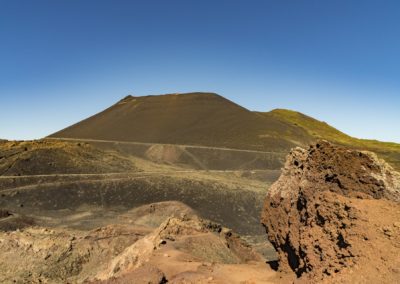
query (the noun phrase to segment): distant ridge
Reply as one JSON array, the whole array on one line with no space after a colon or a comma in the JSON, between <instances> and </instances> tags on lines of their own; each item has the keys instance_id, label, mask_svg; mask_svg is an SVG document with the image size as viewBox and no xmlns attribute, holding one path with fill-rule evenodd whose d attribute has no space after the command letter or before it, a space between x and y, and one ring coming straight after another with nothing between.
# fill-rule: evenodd
<instances>
[{"instance_id":1,"label":"distant ridge","mask_svg":"<svg viewBox=\"0 0 400 284\"><path fill-rule=\"evenodd\" d=\"M379 141L356 139L345 134L323 122L295 111L279 109L268 112L253 112L215 93L199 92L192 93L157 95L136 97L129 95L105 110L99 113L49 136L55 138L89 139L138 142L194 145L266 151L287 151L296 146L304 146L319 139L325 139L332 142L356 148L374 151L400 169L400 145L395 143L384 143Z\"/></svg>"}]
</instances>

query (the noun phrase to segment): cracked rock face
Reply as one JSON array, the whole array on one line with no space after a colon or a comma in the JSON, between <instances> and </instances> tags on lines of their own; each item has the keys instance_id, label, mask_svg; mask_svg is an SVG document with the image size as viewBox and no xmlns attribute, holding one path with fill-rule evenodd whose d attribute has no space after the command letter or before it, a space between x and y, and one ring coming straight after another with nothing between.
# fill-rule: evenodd
<instances>
[{"instance_id":1,"label":"cracked rock face","mask_svg":"<svg viewBox=\"0 0 400 284\"><path fill-rule=\"evenodd\" d=\"M361 209L363 200L375 200L381 202L391 202L397 205L400 198L400 176L391 167L371 153L351 150L333 145L325 141L320 141L308 149L294 148L289 155L281 176L277 182L272 185L265 200L262 216L262 222L267 232L269 239L279 254L279 270L284 271L293 271L297 277L312 279L318 281L334 275L339 275L343 269L357 267L357 263L363 253L363 248L359 245L369 239L363 232L370 232L361 228L369 225Z\"/></svg>"}]
</instances>

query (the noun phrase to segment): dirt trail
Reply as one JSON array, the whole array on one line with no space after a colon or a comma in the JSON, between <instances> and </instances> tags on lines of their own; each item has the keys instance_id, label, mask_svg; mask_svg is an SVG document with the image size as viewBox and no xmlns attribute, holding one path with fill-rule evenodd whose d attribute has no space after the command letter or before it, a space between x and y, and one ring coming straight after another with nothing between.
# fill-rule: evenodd
<instances>
[{"instance_id":1,"label":"dirt trail","mask_svg":"<svg viewBox=\"0 0 400 284\"><path fill-rule=\"evenodd\" d=\"M46 137L45 140L49 139L50 140L72 141L79 142L92 142L107 143L122 144L143 145L148 146L157 145L161 145L174 146L186 148L193 148L206 149L226 151L244 152L251 153L260 153L269 154L286 155L287 153L288 152L268 151L264 151L250 150L242 149L228 148L216 147L191 145L171 144L153 143L139 142L123 141L103 140L89 139L67 138L60 138Z\"/></svg>"},{"instance_id":2,"label":"dirt trail","mask_svg":"<svg viewBox=\"0 0 400 284\"><path fill-rule=\"evenodd\" d=\"M93 176L104 177L120 176L139 177L151 175L156 174L162 174L160 175L167 174L171 174L171 172L169 171L156 170L156 171L127 172L103 173L85 173L71 174L67 173L51 174L24 175L0 175L0 179L16 179L29 178L50 177L89 177ZM248 172L248 170L238 171L240 170L174 170L173 173L229 173L233 173ZM251 170L255 173L260 172L264 172L264 170Z\"/></svg>"}]
</instances>

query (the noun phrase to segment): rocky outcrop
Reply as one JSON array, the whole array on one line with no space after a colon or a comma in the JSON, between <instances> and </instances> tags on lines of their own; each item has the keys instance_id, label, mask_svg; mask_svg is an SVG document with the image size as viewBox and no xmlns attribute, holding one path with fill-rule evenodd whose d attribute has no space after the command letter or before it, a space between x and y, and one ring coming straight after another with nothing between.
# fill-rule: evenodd
<instances>
[{"instance_id":1,"label":"rocky outcrop","mask_svg":"<svg viewBox=\"0 0 400 284\"><path fill-rule=\"evenodd\" d=\"M177 202L162 202L139 207L129 212L125 212L116 218L116 223L88 231L63 228L47 228L36 226L28 226L18 230L0 231L0 283L91 283L95 284L118 283L233 283L269 283L276 272L266 269L265 259L237 234L225 227L197 216L191 208ZM14 215L0 219L0 224L13 217ZM162 210L164 214L164 220L159 224L161 218ZM117 223L129 217L128 222Z\"/></svg>"},{"instance_id":2,"label":"rocky outcrop","mask_svg":"<svg viewBox=\"0 0 400 284\"><path fill-rule=\"evenodd\" d=\"M385 238L384 234L377 232L380 226L379 222L371 221L386 208L394 207L394 213L399 213L397 205L400 198L400 175L384 162L371 153L351 150L333 145L325 141L321 141L311 146L308 150L297 148L293 149L288 156L282 174L277 182L272 185L265 200L262 216L262 222L267 232L269 239L276 249L279 255L279 271L293 271L297 276L310 282L319 282L330 277L340 278L341 272L357 269L358 265L364 261L369 252L378 255L384 253L371 251L376 242L385 243L399 253L400 243L398 238ZM391 264L382 267L390 270ZM375 204L371 208L365 204ZM397 219L392 214L390 218Z\"/></svg>"},{"instance_id":3,"label":"rocky outcrop","mask_svg":"<svg viewBox=\"0 0 400 284\"><path fill-rule=\"evenodd\" d=\"M180 217L170 217L155 230L150 234L139 240L127 248L110 262L107 268L99 273L95 278L103 280L114 278L118 278L141 267L148 262L157 251L170 245L176 249L188 254L192 255L201 260L219 263L234 264L238 264L245 263L249 261L263 261L263 258L257 253L238 236L229 229L222 226L216 223L193 216L189 217L184 215Z\"/></svg>"}]
</instances>

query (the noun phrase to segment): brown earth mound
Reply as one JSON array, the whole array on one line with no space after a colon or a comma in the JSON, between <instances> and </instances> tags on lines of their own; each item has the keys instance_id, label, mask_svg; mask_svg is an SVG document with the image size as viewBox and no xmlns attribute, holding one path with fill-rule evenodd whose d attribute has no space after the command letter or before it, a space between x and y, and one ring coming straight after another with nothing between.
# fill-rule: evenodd
<instances>
[{"instance_id":1,"label":"brown earth mound","mask_svg":"<svg viewBox=\"0 0 400 284\"><path fill-rule=\"evenodd\" d=\"M400 252L400 225L398 221L400 217L400 175L389 166L371 153L355 151L335 146L325 141L313 145L307 150L296 148L289 155L281 176L277 182L272 185L265 201L262 216L262 222L266 229L269 239L279 253L279 269L283 272L294 272L296 276L307 283L315 282L366 283L395 283L400 277L400 260L398 256Z\"/></svg>"},{"instance_id":2,"label":"brown earth mound","mask_svg":"<svg viewBox=\"0 0 400 284\"><path fill-rule=\"evenodd\" d=\"M12 176L17 175L60 174L100 173L134 171L136 168L133 163L129 160L114 153L104 151L96 148L86 143L77 143L58 141L52 141L38 140L36 141L10 141L0 143L0 175Z\"/></svg>"}]
</instances>

